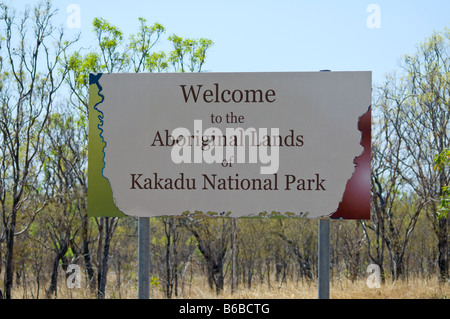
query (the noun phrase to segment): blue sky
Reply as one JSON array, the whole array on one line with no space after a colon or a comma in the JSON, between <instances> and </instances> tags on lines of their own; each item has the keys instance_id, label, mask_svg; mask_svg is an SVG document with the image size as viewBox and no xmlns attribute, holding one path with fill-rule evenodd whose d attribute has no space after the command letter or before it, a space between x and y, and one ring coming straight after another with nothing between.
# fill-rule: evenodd
<instances>
[{"instance_id":1,"label":"blue sky","mask_svg":"<svg viewBox=\"0 0 450 319\"><path fill-rule=\"evenodd\" d=\"M414 53L416 44L421 42L435 30L439 31L450 26L450 1L446 0L344 0L340 1L322 0L315 1L285 0L189 0L165 0L153 1L131 0L126 1L108 0L54 0L53 5L59 9L57 23L65 25L72 12L66 12L70 4L79 6L81 28L68 29L68 34L81 31L82 37L81 45L86 48L95 43L93 36L91 23L94 17L102 17L121 28L128 35L137 31L138 17L145 17L150 25L157 21L166 27L167 33L157 50L165 49L165 38L174 33L182 37L197 38L204 37L213 40L215 44L210 50L204 69L213 72L305 71L317 71L323 69L338 71L372 70L374 83L381 82L385 73L397 69L399 58L404 54ZM376 5L380 14L376 16L381 28L370 28L366 20L376 12L367 10L371 4ZM29 0L15 0L9 2L18 9L37 2Z\"/></svg>"}]
</instances>

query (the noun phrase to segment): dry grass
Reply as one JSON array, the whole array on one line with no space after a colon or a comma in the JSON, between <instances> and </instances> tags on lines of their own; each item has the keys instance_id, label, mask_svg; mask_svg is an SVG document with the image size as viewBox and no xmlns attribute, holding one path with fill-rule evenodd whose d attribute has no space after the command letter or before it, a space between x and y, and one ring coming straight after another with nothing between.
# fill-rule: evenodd
<instances>
[{"instance_id":1,"label":"dry grass","mask_svg":"<svg viewBox=\"0 0 450 319\"><path fill-rule=\"evenodd\" d=\"M450 298L450 283L442 284L435 278L429 279L411 279L407 281L400 280L396 282L388 281L379 288L370 288L366 285L366 281L362 279L353 283L346 279L332 281L330 288L330 299L445 299ZM240 285L235 293L231 293L229 285L225 287L224 291L219 295L210 289L205 279L201 278L185 284L184 293L174 298L199 299L317 299L318 290L317 283L289 282L280 286L272 284L270 289L267 284L256 284L250 289ZM111 284L107 288L107 299L137 299L137 286L132 284L124 285L119 291L111 280ZM95 294L90 293L87 289L79 288L68 289L65 285L60 285L57 298L62 299L96 299ZM151 299L166 299L161 286L151 287ZM16 288L12 297L20 299L33 297L30 293L24 294L23 288ZM39 293L39 298L45 298L45 291Z\"/></svg>"},{"instance_id":2,"label":"dry grass","mask_svg":"<svg viewBox=\"0 0 450 319\"><path fill-rule=\"evenodd\" d=\"M348 279L332 286L330 294L330 298L345 299L445 299L450 298L450 287L449 283L444 284L440 283L436 277L432 279L411 279L407 281L401 280L396 282L388 281L379 288L368 288L366 282L362 280L352 283Z\"/></svg>"},{"instance_id":3,"label":"dry grass","mask_svg":"<svg viewBox=\"0 0 450 319\"><path fill-rule=\"evenodd\" d=\"M333 281L330 286L330 298L335 299L445 299L450 298L450 284L440 284L436 277L432 279L414 279L406 281L398 281L394 283L392 281L388 281L379 288L369 288L364 280L360 280L353 283L346 279ZM250 289L240 286L238 290L232 294L228 285L220 296L209 289L206 280L201 281L199 280L193 282L190 287L185 287L185 292L177 298L196 299L213 299L217 298L232 299L317 299L318 295L318 288L317 283L297 283L289 282L280 286L273 285L269 288L267 284L258 284ZM157 299L161 299L165 298L162 290L152 288L151 297Z\"/></svg>"}]
</instances>

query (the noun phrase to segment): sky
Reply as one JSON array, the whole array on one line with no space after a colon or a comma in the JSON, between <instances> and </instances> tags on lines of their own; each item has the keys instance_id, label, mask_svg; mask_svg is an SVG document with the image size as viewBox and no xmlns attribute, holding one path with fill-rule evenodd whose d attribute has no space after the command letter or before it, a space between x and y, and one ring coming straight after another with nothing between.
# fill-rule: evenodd
<instances>
[{"instance_id":1,"label":"sky","mask_svg":"<svg viewBox=\"0 0 450 319\"><path fill-rule=\"evenodd\" d=\"M211 72L271 72L316 71L327 69L333 71L371 71L374 84L382 82L385 74L400 68L398 63L403 54L414 54L416 44L424 41L434 31L441 31L446 27L450 28L450 1L446 0L333 0L239 0L161 0L157 1L129 0L125 1L111 0L54 0L53 5L59 10L54 24L66 26L68 36L81 32L82 37L79 46L87 49L95 44L92 28L92 20L96 17L104 18L124 31L126 35L137 32L139 16L145 18L150 25L157 22L163 25L167 31L156 51L168 48L167 37L172 34L188 38L209 38L215 43L209 51L203 70ZM27 5L33 5L37 1L25 0L8 0L10 4L19 11ZM74 20L74 14L80 19Z\"/></svg>"}]
</instances>

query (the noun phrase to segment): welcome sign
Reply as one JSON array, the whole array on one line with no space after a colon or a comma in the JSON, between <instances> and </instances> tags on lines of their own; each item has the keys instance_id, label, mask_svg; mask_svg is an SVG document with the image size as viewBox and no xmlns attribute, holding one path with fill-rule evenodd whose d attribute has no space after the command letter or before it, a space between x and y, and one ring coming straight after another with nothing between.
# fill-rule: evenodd
<instances>
[{"instance_id":1,"label":"welcome sign","mask_svg":"<svg viewBox=\"0 0 450 319\"><path fill-rule=\"evenodd\" d=\"M211 73L90 74L89 126L88 211L89 216L122 216L127 215L141 217L200 214L218 216L264 216L281 215L313 218L324 217L356 219L368 219L370 202L371 72L289 72L285 73Z\"/></svg>"}]
</instances>

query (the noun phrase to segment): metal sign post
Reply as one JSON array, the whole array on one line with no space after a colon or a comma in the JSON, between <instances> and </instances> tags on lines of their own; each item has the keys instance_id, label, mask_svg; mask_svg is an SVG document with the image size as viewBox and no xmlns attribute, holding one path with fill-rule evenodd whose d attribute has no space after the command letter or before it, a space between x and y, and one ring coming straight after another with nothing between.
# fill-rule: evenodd
<instances>
[{"instance_id":1,"label":"metal sign post","mask_svg":"<svg viewBox=\"0 0 450 319\"><path fill-rule=\"evenodd\" d=\"M150 299L150 292L149 294L150 287L150 228L149 217L139 217L138 220L139 225L138 226L138 299Z\"/></svg>"},{"instance_id":2,"label":"metal sign post","mask_svg":"<svg viewBox=\"0 0 450 319\"><path fill-rule=\"evenodd\" d=\"M329 299L329 281L330 259L330 219L319 219L318 256L318 299ZM330 72L330 70L320 70L320 72Z\"/></svg>"},{"instance_id":3,"label":"metal sign post","mask_svg":"<svg viewBox=\"0 0 450 319\"><path fill-rule=\"evenodd\" d=\"M318 299L329 299L329 288L330 256L330 219L323 219L319 219L318 250Z\"/></svg>"}]
</instances>

